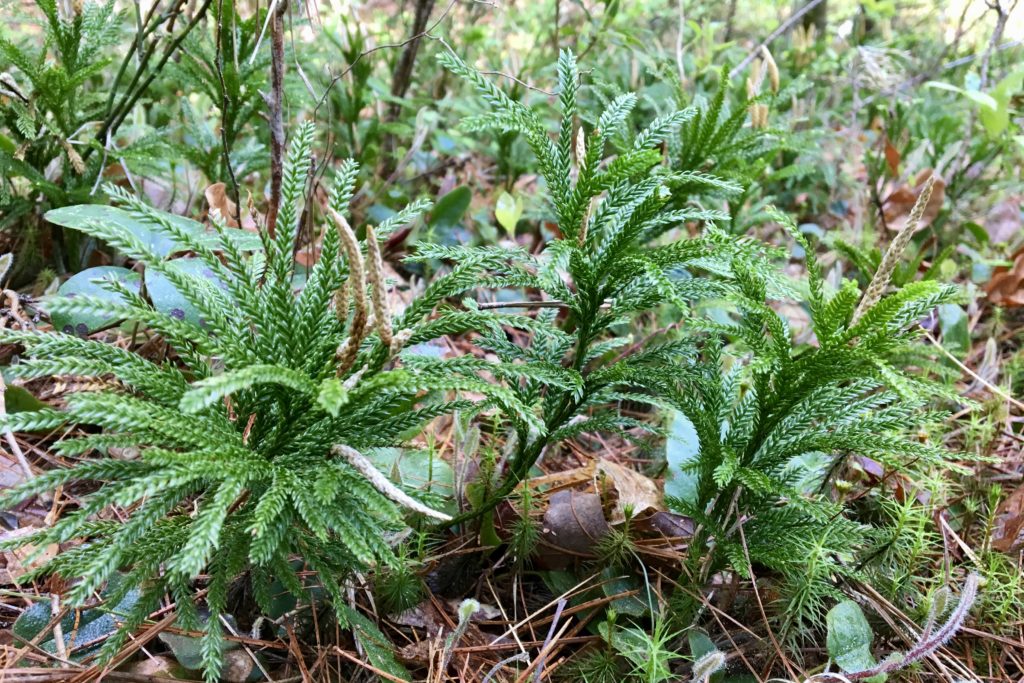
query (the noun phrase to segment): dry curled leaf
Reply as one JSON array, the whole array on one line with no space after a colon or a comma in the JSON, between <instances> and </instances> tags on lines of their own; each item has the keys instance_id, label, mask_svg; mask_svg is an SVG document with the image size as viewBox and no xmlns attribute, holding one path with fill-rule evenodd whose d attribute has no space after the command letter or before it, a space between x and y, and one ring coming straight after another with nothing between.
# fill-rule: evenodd
<instances>
[{"instance_id":1,"label":"dry curled leaf","mask_svg":"<svg viewBox=\"0 0 1024 683\"><path fill-rule=\"evenodd\" d=\"M150 656L134 663L128 667L127 672L139 676L149 677L176 678L188 679L184 669L171 657L163 655L161 656Z\"/></svg>"},{"instance_id":2,"label":"dry curled leaf","mask_svg":"<svg viewBox=\"0 0 1024 683\"><path fill-rule=\"evenodd\" d=\"M695 530L695 522L689 517L672 512L658 511L650 519L650 523L652 527L665 536L671 538L688 538L692 536Z\"/></svg>"},{"instance_id":3,"label":"dry curled leaf","mask_svg":"<svg viewBox=\"0 0 1024 683\"><path fill-rule=\"evenodd\" d=\"M422 667L428 667L433 660L438 644L433 640L425 640L427 639L413 642L399 648L395 652L398 659L404 664Z\"/></svg>"},{"instance_id":4,"label":"dry curled leaf","mask_svg":"<svg viewBox=\"0 0 1024 683\"><path fill-rule=\"evenodd\" d=\"M608 521L612 524L619 524L625 521L625 511L628 507L634 517L651 510L659 510L663 509L661 492L654 480L636 471L608 460L601 460L598 464L598 470L615 489L616 499Z\"/></svg>"},{"instance_id":5,"label":"dry curled leaf","mask_svg":"<svg viewBox=\"0 0 1024 683\"><path fill-rule=\"evenodd\" d=\"M20 548L2 553L6 565L5 569L0 570L0 585L20 585L22 576L36 569L52 559L58 554L60 549L58 544L50 544L37 554L38 548L34 545L27 545Z\"/></svg>"},{"instance_id":6,"label":"dry curled leaf","mask_svg":"<svg viewBox=\"0 0 1024 683\"><path fill-rule=\"evenodd\" d=\"M889 171L892 176L897 176L899 172L899 167L901 159L901 156L898 150L886 136L884 143L884 154Z\"/></svg>"},{"instance_id":7,"label":"dry curled leaf","mask_svg":"<svg viewBox=\"0 0 1024 683\"><path fill-rule=\"evenodd\" d=\"M1024 485L1014 491L1010 496L1003 500L997 509L994 528L992 534L992 546L995 550L1006 553L1016 554L1024 545Z\"/></svg>"},{"instance_id":8,"label":"dry curled leaf","mask_svg":"<svg viewBox=\"0 0 1024 683\"><path fill-rule=\"evenodd\" d=\"M985 286L986 293L990 301L995 305L1007 307L1017 307L1024 306L1024 247L1013 254L1011 267L1000 266L995 269L991 278Z\"/></svg>"},{"instance_id":9,"label":"dry curled leaf","mask_svg":"<svg viewBox=\"0 0 1024 683\"><path fill-rule=\"evenodd\" d=\"M210 209L217 209L228 227L238 228L238 207L228 194L226 184L222 182L218 182L207 187L204 194ZM256 218L248 212L242 212L241 219L243 230L258 231Z\"/></svg>"},{"instance_id":10,"label":"dry curled leaf","mask_svg":"<svg viewBox=\"0 0 1024 683\"><path fill-rule=\"evenodd\" d=\"M887 227L894 231L900 231L906 226L910 214L927 181L933 174L933 169L925 169L918 174L912 187L908 184L897 187L890 193L883 203L883 213ZM920 229L930 224L937 216L942 208L945 196L945 181L940 177L936 176L934 187L919 224Z\"/></svg>"}]
</instances>

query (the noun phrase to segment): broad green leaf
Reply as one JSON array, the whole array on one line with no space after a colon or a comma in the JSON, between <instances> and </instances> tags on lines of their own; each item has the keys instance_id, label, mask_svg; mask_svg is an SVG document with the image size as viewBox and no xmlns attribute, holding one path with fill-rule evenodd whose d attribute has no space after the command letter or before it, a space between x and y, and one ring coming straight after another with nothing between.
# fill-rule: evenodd
<instances>
[{"instance_id":1,"label":"broad green leaf","mask_svg":"<svg viewBox=\"0 0 1024 683\"><path fill-rule=\"evenodd\" d=\"M372 665L396 679L408 681L412 680L411 674L397 659L394 654L395 646L377 627L373 622L354 609L343 604L334 606L338 611L344 615L353 633L362 647L366 657Z\"/></svg>"},{"instance_id":2,"label":"broad green leaf","mask_svg":"<svg viewBox=\"0 0 1024 683\"><path fill-rule=\"evenodd\" d=\"M995 138L1002 134L1008 127L1010 120L1008 103L999 103L993 108L985 106L980 109L979 114L979 118L989 138Z\"/></svg>"},{"instance_id":3,"label":"broad green leaf","mask_svg":"<svg viewBox=\"0 0 1024 683\"><path fill-rule=\"evenodd\" d=\"M609 606L619 613L642 618L650 612L650 604L646 599L645 585L641 578L634 575L622 576L621 572L612 567L606 567L601 573L601 590L607 598L639 589L639 594L616 598L610 602Z\"/></svg>"},{"instance_id":4,"label":"broad green leaf","mask_svg":"<svg viewBox=\"0 0 1024 683\"><path fill-rule=\"evenodd\" d=\"M978 243L984 245L988 243L991 238L985 228L973 221L966 221L962 224L965 229L969 231Z\"/></svg>"},{"instance_id":5,"label":"broad green leaf","mask_svg":"<svg viewBox=\"0 0 1024 683\"><path fill-rule=\"evenodd\" d=\"M833 607L826 616L827 632L827 647L829 655L844 672L851 673L868 670L877 664L871 652L873 633L859 605L851 600L846 600ZM880 683L884 676L880 679L874 677L870 680L874 683Z\"/></svg>"},{"instance_id":6,"label":"broad green leaf","mask_svg":"<svg viewBox=\"0 0 1024 683\"><path fill-rule=\"evenodd\" d=\"M89 223L96 221L118 227L131 233L160 256L167 256L184 248L176 244L173 240L150 224L134 216L130 212L116 207L94 204L82 204L50 210L44 215L47 221L65 227L89 233ZM187 218L168 213L162 214L172 223L212 246L216 246L217 235L207 231L202 224ZM259 236L254 233L242 230L235 230L227 232L237 248L248 251L258 250L262 248Z\"/></svg>"},{"instance_id":7,"label":"broad green leaf","mask_svg":"<svg viewBox=\"0 0 1024 683\"><path fill-rule=\"evenodd\" d=\"M2 372L3 377L6 388L4 395L5 406L8 413L27 412L41 410L48 406L41 401L25 388L11 383L11 374L8 368L4 368Z\"/></svg>"},{"instance_id":8,"label":"broad green leaf","mask_svg":"<svg viewBox=\"0 0 1024 683\"><path fill-rule=\"evenodd\" d=\"M925 83L925 87L943 90L963 95L965 95L967 91L964 89L948 83L937 81L929 81Z\"/></svg>"},{"instance_id":9,"label":"broad green leaf","mask_svg":"<svg viewBox=\"0 0 1024 683\"><path fill-rule=\"evenodd\" d=\"M203 659L201 641L199 637L186 636L172 633L162 632L159 637L170 649L178 663L185 668L191 670L200 670L203 665ZM240 647L236 641L224 640L224 651L229 651ZM232 615L225 615L225 619L233 629L238 630L237 623Z\"/></svg>"},{"instance_id":10,"label":"broad green leaf","mask_svg":"<svg viewBox=\"0 0 1024 683\"><path fill-rule=\"evenodd\" d=\"M464 242L463 236L456 234L460 229L463 217L469 206L472 196L470 189L465 186L459 186L438 199L431 212L427 224L434 231L436 240L442 244L456 244Z\"/></svg>"},{"instance_id":11,"label":"broad green leaf","mask_svg":"<svg viewBox=\"0 0 1024 683\"><path fill-rule=\"evenodd\" d=\"M390 478L404 487L433 492L452 501L454 494L454 472L448 463L428 450L419 449L379 448L368 452L367 456L375 466Z\"/></svg>"},{"instance_id":12,"label":"broad green leaf","mask_svg":"<svg viewBox=\"0 0 1024 683\"><path fill-rule=\"evenodd\" d=\"M968 99L982 107L983 111L985 109L995 110L999 108L999 102L992 96L979 91L963 90L962 92Z\"/></svg>"},{"instance_id":13,"label":"broad green leaf","mask_svg":"<svg viewBox=\"0 0 1024 683\"><path fill-rule=\"evenodd\" d=\"M181 294L166 276L156 270L148 268L145 273L146 290L151 302L156 309L172 317L199 325L206 323L199 312L185 296ZM202 277L216 287L222 288L225 286L205 263L199 259L182 258L168 262L168 267L173 268L184 274Z\"/></svg>"},{"instance_id":14,"label":"broad green leaf","mask_svg":"<svg viewBox=\"0 0 1024 683\"><path fill-rule=\"evenodd\" d=\"M70 660L79 661L95 652L106 638L117 631L119 622L130 612L140 598L140 590L133 588L113 607L99 607L85 610L77 615L71 611L62 619L61 625L65 649ZM51 620L51 604L45 601L33 604L22 613L10 630L19 642L28 642L36 638ZM51 653L57 653L56 643L51 631L39 644L42 649ZM121 587L122 575L114 575L102 593L104 597Z\"/></svg>"},{"instance_id":15,"label":"broad green leaf","mask_svg":"<svg viewBox=\"0 0 1024 683\"><path fill-rule=\"evenodd\" d=\"M616 651L625 656L635 655L644 652L647 648L648 641L643 637L642 632L635 628L625 628L611 625L606 621L598 623L598 630L600 634Z\"/></svg>"},{"instance_id":16,"label":"broad green leaf","mask_svg":"<svg viewBox=\"0 0 1024 683\"><path fill-rule=\"evenodd\" d=\"M716 646L704 630L697 628L690 628L687 632L689 646L691 655L694 660L698 659L708 653L717 650Z\"/></svg>"},{"instance_id":17,"label":"broad green leaf","mask_svg":"<svg viewBox=\"0 0 1024 683\"><path fill-rule=\"evenodd\" d=\"M956 304L939 304L938 309L938 315L942 333L943 346L956 353L966 352L970 345L970 335L968 327L968 316L962 307Z\"/></svg>"},{"instance_id":18,"label":"broad green leaf","mask_svg":"<svg viewBox=\"0 0 1024 683\"><path fill-rule=\"evenodd\" d=\"M697 477L695 473L683 471L683 467L696 459L699 451L699 439L693 423L681 412L676 411L673 417L669 438L666 444L666 458L668 465L665 477L664 492L666 496L690 502L696 501Z\"/></svg>"},{"instance_id":19,"label":"broad green leaf","mask_svg":"<svg viewBox=\"0 0 1024 683\"><path fill-rule=\"evenodd\" d=\"M513 198L508 192L503 192L498 197L495 210L495 216L500 225L512 236L515 236L516 226L524 210L522 197Z\"/></svg>"},{"instance_id":20,"label":"broad green leaf","mask_svg":"<svg viewBox=\"0 0 1024 683\"><path fill-rule=\"evenodd\" d=\"M71 298L77 295L90 295L111 301L122 302L123 298L102 286L99 281L104 280L115 280L123 283L135 290L139 290L141 278L139 274L122 267L112 266L97 266L77 273L61 285L57 291L57 296ZM116 322L102 316L91 314L72 315L64 314L52 314L51 319L54 328L63 332L83 336Z\"/></svg>"},{"instance_id":21,"label":"broad green leaf","mask_svg":"<svg viewBox=\"0 0 1024 683\"><path fill-rule=\"evenodd\" d=\"M47 407L47 406L23 387L8 385L4 393L5 406L8 413L24 412L40 410Z\"/></svg>"},{"instance_id":22,"label":"broad green leaf","mask_svg":"<svg viewBox=\"0 0 1024 683\"><path fill-rule=\"evenodd\" d=\"M995 138L1002 134L1009 126L1010 118L1010 100L1015 91L1020 89L1024 71L1018 70L1010 74L1001 81L988 93L968 88L960 88L949 84L933 81L927 82L926 86L958 93L969 99L979 107L979 118L989 138Z\"/></svg>"},{"instance_id":23,"label":"broad green leaf","mask_svg":"<svg viewBox=\"0 0 1024 683\"><path fill-rule=\"evenodd\" d=\"M717 647L704 630L697 628L692 628L687 631L687 634L691 657L695 662L710 653L717 651ZM721 683L725 678L725 670L719 670L712 674L709 680L712 683Z\"/></svg>"}]
</instances>

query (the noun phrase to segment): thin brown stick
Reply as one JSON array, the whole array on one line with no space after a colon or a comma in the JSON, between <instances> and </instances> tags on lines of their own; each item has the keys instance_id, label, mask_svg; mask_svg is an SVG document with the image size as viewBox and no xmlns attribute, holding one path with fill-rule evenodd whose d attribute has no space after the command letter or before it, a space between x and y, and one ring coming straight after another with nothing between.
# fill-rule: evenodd
<instances>
[{"instance_id":1,"label":"thin brown stick","mask_svg":"<svg viewBox=\"0 0 1024 683\"><path fill-rule=\"evenodd\" d=\"M176 613L172 613L155 623L134 639L112 658L105 668L94 665L78 674L68 683L88 683L105 678L111 678L114 669L133 655L173 623L177 617Z\"/></svg>"},{"instance_id":2,"label":"thin brown stick","mask_svg":"<svg viewBox=\"0 0 1024 683\"><path fill-rule=\"evenodd\" d=\"M7 669L0 678L5 683L67 683L69 672L39 667L25 667L27 668ZM109 672L105 675L104 680L111 681L124 681L128 683L201 683L192 679L183 679L154 675L136 674L125 672Z\"/></svg>"},{"instance_id":3,"label":"thin brown stick","mask_svg":"<svg viewBox=\"0 0 1024 683\"><path fill-rule=\"evenodd\" d=\"M983 92L987 88L989 81L991 58L1000 42L1010 15L1016 8L1019 0L1011 0L1008 10L1003 8L1002 0L987 0L987 6L997 14L996 23L987 48L983 53L979 69L980 79L980 88Z\"/></svg>"},{"instance_id":4,"label":"thin brown stick","mask_svg":"<svg viewBox=\"0 0 1024 683\"><path fill-rule=\"evenodd\" d=\"M786 657L782 648L771 628L757 585L757 582L749 556L749 552L742 524L738 524L738 529L741 541L744 557L747 563L747 573L752 579L752 586L757 605L768 634L770 640L781 662L786 669L789 676L794 680L799 679L796 673L792 668L790 662Z\"/></svg>"},{"instance_id":5,"label":"thin brown stick","mask_svg":"<svg viewBox=\"0 0 1024 683\"><path fill-rule=\"evenodd\" d=\"M285 148L285 139L283 119L283 98L285 65L284 56L284 14L287 10L287 0L280 0L267 11L273 12L270 19L271 41L271 88L269 94L264 94L264 100L267 105L271 144L270 148L271 158L270 198L266 218L267 233L272 239L275 235L276 219L280 208Z\"/></svg>"},{"instance_id":6,"label":"thin brown stick","mask_svg":"<svg viewBox=\"0 0 1024 683\"><path fill-rule=\"evenodd\" d=\"M55 621L53 629L54 642L58 657L62 660L60 664L61 668L68 668L66 647L64 640L64 636L61 624L62 616L59 593L51 593L51 616ZM72 633L72 642L75 635Z\"/></svg>"},{"instance_id":7,"label":"thin brown stick","mask_svg":"<svg viewBox=\"0 0 1024 683\"><path fill-rule=\"evenodd\" d=\"M439 17L431 26L422 32L414 35L401 42L384 44L362 51L345 69L336 75L334 75L314 109L314 115L318 112L320 108L326 101L330 92L339 80L348 74L361 59L379 50L400 48L425 37L432 38L431 33L448 15L455 4L456 0L450 0L448 5Z\"/></svg>"},{"instance_id":8,"label":"thin brown stick","mask_svg":"<svg viewBox=\"0 0 1024 683\"><path fill-rule=\"evenodd\" d=\"M34 475L30 465L15 437L12 431L8 428L4 428L3 433L8 445L24 475L26 481L33 478ZM6 383L0 375L0 418L6 418L7 413L6 408Z\"/></svg>"},{"instance_id":9,"label":"thin brown stick","mask_svg":"<svg viewBox=\"0 0 1024 683\"><path fill-rule=\"evenodd\" d=\"M138 100L191 32L206 14L213 0L205 0L196 13L179 35L168 47L164 52L160 60L146 79L133 91L134 81L119 104L109 116L97 134L96 140L103 143L108 139L108 134L114 133L124 121ZM83 154L83 158L87 158L93 147L88 147ZM141 68L136 77L136 81L142 74Z\"/></svg>"},{"instance_id":10,"label":"thin brown stick","mask_svg":"<svg viewBox=\"0 0 1024 683\"><path fill-rule=\"evenodd\" d=\"M762 49L770 45L774 40L788 31L805 15L825 0L812 0L795 12L785 21L781 24L766 38L752 50L748 54L735 68L730 71L729 77L734 78L739 74L760 54Z\"/></svg>"},{"instance_id":11,"label":"thin brown stick","mask_svg":"<svg viewBox=\"0 0 1024 683\"><path fill-rule=\"evenodd\" d=\"M365 661L361 658L339 647L335 646L332 651L355 664L380 677L395 683L406 683L406 681L382 670L377 668Z\"/></svg>"},{"instance_id":12,"label":"thin brown stick","mask_svg":"<svg viewBox=\"0 0 1024 683\"><path fill-rule=\"evenodd\" d=\"M929 333L925 332L925 336L932 345L964 372L980 383L987 389L1001 398L1024 411L1024 403L1015 398L999 387L981 376L958 359L951 353L937 340Z\"/></svg>"},{"instance_id":13,"label":"thin brown stick","mask_svg":"<svg viewBox=\"0 0 1024 683\"><path fill-rule=\"evenodd\" d=\"M421 40L425 34L428 21L435 4L435 0L416 0L412 30L413 38L405 44L403 51L396 65L392 78L391 96L397 100L405 97L411 83L411 79L416 57ZM389 111L389 118L395 119L401 110L401 104L396 101L391 104Z\"/></svg>"}]
</instances>

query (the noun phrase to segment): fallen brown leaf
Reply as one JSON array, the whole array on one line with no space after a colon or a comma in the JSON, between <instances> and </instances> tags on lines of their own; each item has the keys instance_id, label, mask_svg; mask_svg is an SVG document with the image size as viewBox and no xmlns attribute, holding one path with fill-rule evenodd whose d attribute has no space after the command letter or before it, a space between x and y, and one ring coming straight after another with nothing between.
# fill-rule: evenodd
<instances>
[{"instance_id":1,"label":"fallen brown leaf","mask_svg":"<svg viewBox=\"0 0 1024 683\"><path fill-rule=\"evenodd\" d=\"M933 174L933 169L925 169L918 174L913 186L907 185L902 185L894 189L883 202L883 213L887 227L893 231L900 231L906 226L909 215L924 187L925 183ZM936 218L942 207L945 195L945 181L940 177L936 176L934 187L919 224L919 229L928 225Z\"/></svg>"},{"instance_id":2,"label":"fallen brown leaf","mask_svg":"<svg viewBox=\"0 0 1024 683\"><path fill-rule=\"evenodd\" d=\"M665 536L671 538L688 538L693 535L695 528L694 521L689 517L675 513L669 512L659 511L650 518L650 523L652 527L656 529Z\"/></svg>"},{"instance_id":3,"label":"fallen brown leaf","mask_svg":"<svg viewBox=\"0 0 1024 683\"><path fill-rule=\"evenodd\" d=\"M984 287L989 300L996 305L1007 307L1017 307L1024 306L1024 247L1011 256L1012 263L1010 267L1001 266L994 269L993 274L989 281Z\"/></svg>"},{"instance_id":4,"label":"fallen brown leaf","mask_svg":"<svg viewBox=\"0 0 1024 683\"><path fill-rule=\"evenodd\" d=\"M1003 500L997 509L994 529L992 533L992 546L995 550L1006 553L1016 554L1024 545L1024 485L1016 489L1010 496Z\"/></svg>"},{"instance_id":5,"label":"fallen brown leaf","mask_svg":"<svg viewBox=\"0 0 1024 683\"><path fill-rule=\"evenodd\" d=\"M229 197L225 183L219 182L207 187L204 194L210 209L217 209L220 213L227 226L236 228L240 227L237 219L238 213L238 208L234 201ZM257 219L247 211L241 214L242 228L251 231L258 231Z\"/></svg>"},{"instance_id":6,"label":"fallen brown leaf","mask_svg":"<svg viewBox=\"0 0 1024 683\"><path fill-rule=\"evenodd\" d=\"M15 550L4 552L3 556L6 561L6 569L0 571L0 584L15 585L20 585L22 576L44 564L55 557L59 551L59 544L50 544L37 554L37 547L33 545L27 545Z\"/></svg>"},{"instance_id":7,"label":"fallen brown leaf","mask_svg":"<svg viewBox=\"0 0 1024 683\"><path fill-rule=\"evenodd\" d=\"M598 464L598 470L614 487L617 494L614 507L608 521L612 524L620 524L626 520L625 510L628 506L633 516L638 516L650 510L663 510L662 494L654 480L636 471L609 460L601 460Z\"/></svg>"},{"instance_id":8,"label":"fallen brown leaf","mask_svg":"<svg viewBox=\"0 0 1024 683\"><path fill-rule=\"evenodd\" d=\"M986 216L984 227L992 244L998 244L1008 242L1019 235L1024 227L1024 219L1022 219L1022 197L1018 195L1009 197L993 206Z\"/></svg>"},{"instance_id":9,"label":"fallen brown leaf","mask_svg":"<svg viewBox=\"0 0 1024 683\"><path fill-rule=\"evenodd\" d=\"M894 176L898 175L899 171L898 171L901 158L900 153L886 136L884 151L885 158L891 175Z\"/></svg>"}]
</instances>

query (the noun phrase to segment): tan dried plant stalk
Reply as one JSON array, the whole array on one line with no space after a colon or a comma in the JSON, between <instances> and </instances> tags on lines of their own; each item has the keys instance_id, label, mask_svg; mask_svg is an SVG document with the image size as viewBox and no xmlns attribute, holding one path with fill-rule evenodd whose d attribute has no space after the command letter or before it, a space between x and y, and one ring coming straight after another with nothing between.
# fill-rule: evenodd
<instances>
[{"instance_id":1,"label":"tan dried plant stalk","mask_svg":"<svg viewBox=\"0 0 1024 683\"><path fill-rule=\"evenodd\" d=\"M906 250L913 236L916 232L932 194L936 178L934 174L928 178L911 211L905 226L897 235L884 254L881 262L864 294L854 314L851 325L855 323L880 300L891 280L892 275Z\"/></svg>"},{"instance_id":2,"label":"tan dried plant stalk","mask_svg":"<svg viewBox=\"0 0 1024 683\"><path fill-rule=\"evenodd\" d=\"M393 332L385 281L382 255L379 243L372 227L366 226L367 257L366 264L367 276L370 286L370 293L376 327L382 343L390 349L393 343Z\"/></svg>"},{"instance_id":3,"label":"tan dried plant stalk","mask_svg":"<svg viewBox=\"0 0 1024 683\"><path fill-rule=\"evenodd\" d=\"M765 80L768 80L771 91L777 94L780 87L780 74L776 63L767 47L761 45L760 52L760 58L755 61L753 70L746 83L747 95L748 99L752 100L760 95ZM751 127L757 129L768 127L768 117L769 109L767 104L761 103L752 103L749 107L749 112L751 119Z\"/></svg>"},{"instance_id":4,"label":"tan dried plant stalk","mask_svg":"<svg viewBox=\"0 0 1024 683\"><path fill-rule=\"evenodd\" d=\"M767 47L762 44L760 52L763 62L763 66L766 70L770 86L773 93L778 93L780 88L780 76L778 67L773 57Z\"/></svg>"},{"instance_id":5,"label":"tan dried plant stalk","mask_svg":"<svg viewBox=\"0 0 1024 683\"><path fill-rule=\"evenodd\" d=\"M79 175L85 174L86 169L85 164L82 158L69 140L62 140L61 143L70 162L75 172Z\"/></svg>"},{"instance_id":6,"label":"tan dried plant stalk","mask_svg":"<svg viewBox=\"0 0 1024 683\"><path fill-rule=\"evenodd\" d=\"M350 292L354 312L347 339L338 348L336 354L338 361L337 375L340 376L348 371L354 365L360 344L365 336L368 315L366 297L365 265L356 235L346 219L329 205L327 211L335 225L338 235L349 261L349 277L342 289Z\"/></svg>"},{"instance_id":7,"label":"tan dried plant stalk","mask_svg":"<svg viewBox=\"0 0 1024 683\"><path fill-rule=\"evenodd\" d=\"M334 294L334 304L336 317L340 324L344 326L347 322L350 309L350 292L349 279L347 278Z\"/></svg>"},{"instance_id":8,"label":"tan dried plant stalk","mask_svg":"<svg viewBox=\"0 0 1024 683\"><path fill-rule=\"evenodd\" d=\"M348 445L338 444L333 447L333 452L342 457L353 467L362 474L375 489L392 501L403 507L432 518L447 521L451 519L449 515L425 505L410 496L392 482L374 466L372 462L361 453Z\"/></svg>"}]
</instances>

